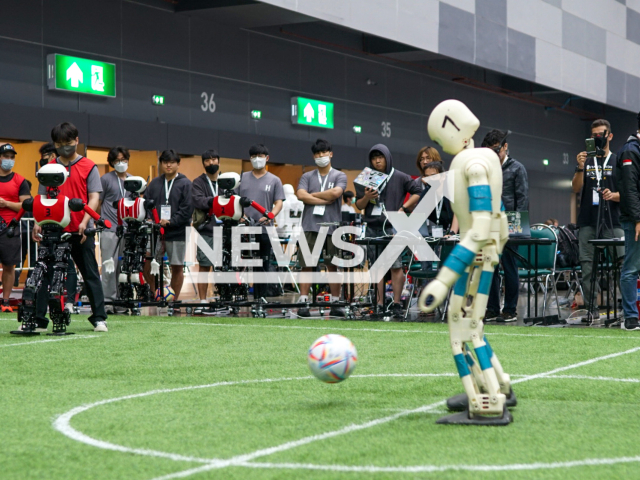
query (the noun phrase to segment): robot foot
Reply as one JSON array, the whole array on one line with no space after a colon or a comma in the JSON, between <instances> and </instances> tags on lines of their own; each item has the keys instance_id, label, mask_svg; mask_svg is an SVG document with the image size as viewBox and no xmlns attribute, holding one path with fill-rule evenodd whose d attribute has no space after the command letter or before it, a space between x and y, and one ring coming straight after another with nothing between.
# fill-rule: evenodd
<instances>
[{"instance_id":1,"label":"robot foot","mask_svg":"<svg viewBox=\"0 0 640 480\"><path fill-rule=\"evenodd\" d=\"M447 408L451 411L464 411L468 409L468 397L466 393L462 393L454 396L447 399ZM517 406L517 399L512 389L508 395L507 394L505 406L509 408Z\"/></svg>"},{"instance_id":2,"label":"robot foot","mask_svg":"<svg viewBox=\"0 0 640 480\"><path fill-rule=\"evenodd\" d=\"M452 425L473 425L496 426L506 426L513 422L513 417L505 405L502 416L492 416L474 415L472 418L467 410L440 418L436 422L437 424Z\"/></svg>"}]
</instances>

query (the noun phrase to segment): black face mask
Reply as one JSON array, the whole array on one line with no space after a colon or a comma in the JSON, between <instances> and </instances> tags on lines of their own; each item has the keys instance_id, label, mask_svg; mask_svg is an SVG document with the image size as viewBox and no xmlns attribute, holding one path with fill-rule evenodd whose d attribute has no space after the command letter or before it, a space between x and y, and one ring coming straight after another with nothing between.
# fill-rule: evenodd
<instances>
[{"instance_id":1,"label":"black face mask","mask_svg":"<svg viewBox=\"0 0 640 480\"><path fill-rule=\"evenodd\" d=\"M599 135L592 138L594 138L595 145L597 149L604 150L608 142L608 133L606 130L603 135Z\"/></svg>"},{"instance_id":2,"label":"black face mask","mask_svg":"<svg viewBox=\"0 0 640 480\"><path fill-rule=\"evenodd\" d=\"M48 164L49 162L49 160L45 158L41 158L39 161L40 167L42 167Z\"/></svg>"},{"instance_id":3,"label":"black face mask","mask_svg":"<svg viewBox=\"0 0 640 480\"><path fill-rule=\"evenodd\" d=\"M212 175L218 172L219 168L219 165L213 164L214 165L209 165L205 167L205 170L207 173Z\"/></svg>"}]
</instances>

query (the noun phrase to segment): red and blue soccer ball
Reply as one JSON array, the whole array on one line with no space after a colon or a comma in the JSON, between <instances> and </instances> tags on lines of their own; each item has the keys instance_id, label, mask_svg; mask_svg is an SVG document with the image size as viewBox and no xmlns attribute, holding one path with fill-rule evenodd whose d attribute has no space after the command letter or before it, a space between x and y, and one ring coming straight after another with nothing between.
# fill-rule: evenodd
<instances>
[{"instance_id":1,"label":"red and blue soccer ball","mask_svg":"<svg viewBox=\"0 0 640 480\"><path fill-rule=\"evenodd\" d=\"M156 291L155 301L160 301L164 300L166 302L170 302L174 300L175 294L173 290L170 286L164 286L161 291L160 287Z\"/></svg>"},{"instance_id":2,"label":"red and blue soccer ball","mask_svg":"<svg viewBox=\"0 0 640 480\"><path fill-rule=\"evenodd\" d=\"M357 352L355 347L351 341L342 335L333 334L329 334L321 337L314 342L309 349L308 354L308 364L311 371L315 377L324 382L329 383L338 383L348 378L355 368L357 363Z\"/></svg>"}]
</instances>

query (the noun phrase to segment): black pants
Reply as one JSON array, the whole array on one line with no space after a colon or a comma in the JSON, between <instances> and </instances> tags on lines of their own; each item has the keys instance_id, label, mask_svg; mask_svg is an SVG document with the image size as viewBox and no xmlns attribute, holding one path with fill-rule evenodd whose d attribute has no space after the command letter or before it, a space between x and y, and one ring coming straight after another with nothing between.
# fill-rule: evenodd
<instances>
[{"instance_id":1,"label":"black pants","mask_svg":"<svg viewBox=\"0 0 640 480\"><path fill-rule=\"evenodd\" d=\"M262 263L262 267L253 267L253 271L258 272L266 272L270 270L269 260L272 247L268 234L264 232L256 236L256 240L258 241L260 246L259 253ZM253 287L254 289L254 299L258 299L262 297L267 297L269 293L269 284L263 283L254 283Z\"/></svg>"},{"instance_id":2,"label":"black pants","mask_svg":"<svg viewBox=\"0 0 640 480\"><path fill-rule=\"evenodd\" d=\"M84 243L80 243L81 237L75 235L70 239L71 251L71 255L83 278L86 291L89 298L92 314L88 319L94 326L97 321L104 321L108 318L105 311L104 298L104 294L102 288L98 266L95 256L95 244L93 236L89 236ZM41 286L37 294L36 305L36 321L39 327L44 327L48 322L46 316L46 312L48 304L48 288L53 272L49 270L48 275L44 278Z\"/></svg>"},{"instance_id":3,"label":"black pants","mask_svg":"<svg viewBox=\"0 0 640 480\"><path fill-rule=\"evenodd\" d=\"M516 258L507 247L502 251L501 262L504 272L504 277L505 295L503 312L516 313L519 291L519 279ZM494 272L488 302L487 309L496 312L500 312L500 285L499 268L500 264L498 264Z\"/></svg>"}]
</instances>

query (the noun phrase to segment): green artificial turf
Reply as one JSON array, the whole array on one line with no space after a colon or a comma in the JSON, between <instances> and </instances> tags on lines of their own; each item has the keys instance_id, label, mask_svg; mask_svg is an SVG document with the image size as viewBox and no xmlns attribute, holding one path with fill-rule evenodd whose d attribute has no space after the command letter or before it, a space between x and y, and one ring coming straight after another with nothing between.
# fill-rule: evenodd
<instances>
[{"instance_id":1,"label":"green artificial turf","mask_svg":"<svg viewBox=\"0 0 640 480\"><path fill-rule=\"evenodd\" d=\"M502 428L435 425L435 420L446 413L441 400L462 390L450 351L446 325L237 318L151 317L110 317L108 334L94 333L85 316L73 316L71 337L17 337L7 333L18 325L0 315L0 479L152 479L199 467L203 462L176 460L100 448L69 438L53 427L57 417L74 408L103 400L158 390L204 386L143 396L96 406L71 418L71 427L89 437L133 449L144 449L203 459L225 459L248 454L251 466L226 466L190 475L184 478L319 479L392 479L477 477L490 479L560 478L640 478L638 394L640 383L578 378L525 378L600 357L640 347L640 332L600 329L487 327L487 336L507 372L511 374L519 405L512 410L515 422ZM353 341L358 351L358 364L353 376L341 384L324 384L309 375L305 352L315 339L326 333L341 333ZM640 350L558 372L554 375L639 379ZM399 418L369 427L255 456L253 452L395 415ZM589 460L594 464L555 468L539 464ZM341 471L362 467L398 467L406 471ZM624 463L598 464L621 456L634 459ZM407 414L402 413L432 404L432 411ZM478 465L488 466L486 471L455 470ZM520 465L517 469L492 471L495 466ZM431 467L449 467L433 472L420 471ZM444 374L440 376L411 376L419 374Z\"/></svg>"}]
</instances>

